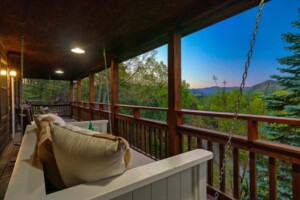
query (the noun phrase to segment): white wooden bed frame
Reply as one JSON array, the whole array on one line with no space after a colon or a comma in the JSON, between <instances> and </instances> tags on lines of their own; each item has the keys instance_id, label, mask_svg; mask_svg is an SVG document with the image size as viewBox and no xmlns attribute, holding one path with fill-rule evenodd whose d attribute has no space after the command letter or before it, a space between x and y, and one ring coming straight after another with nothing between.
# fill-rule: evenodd
<instances>
[{"instance_id":1,"label":"white wooden bed frame","mask_svg":"<svg viewBox=\"0 0 300 200\"><path fill-rule=\"evenodd\" d=\"M34 200L38 199L53 200L85 200L89 199L106 200L174 200L207 200L206 183L206 171L207 161L213 157L211 152L199 149L169 158L128 170L124 174L95 182L78 185L73 187L50 194L46 194L45 184L42 164L40 163L38 159L34 160L34 156L36 145L36 140L35 125L28 125L26 129L20 149L10 181L6 193L5 200Z\"/></svg>"}]
</instances>

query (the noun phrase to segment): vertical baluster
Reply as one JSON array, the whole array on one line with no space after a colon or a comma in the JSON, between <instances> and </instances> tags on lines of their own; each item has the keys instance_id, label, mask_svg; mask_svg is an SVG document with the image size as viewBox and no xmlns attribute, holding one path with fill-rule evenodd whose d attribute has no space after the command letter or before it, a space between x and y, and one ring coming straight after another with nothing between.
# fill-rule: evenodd
<instances>
[{"instance_id":1,"label":"vertical baluster","mask_svg":"<svg viewBox=\"0 0 300 200\"><path fill-rule=\"evenodd\" d=\"M202 149L203 148L202 145L202 139L201 138L197 138L197 148Z\"/></svg>"},{"instance_id":2,"label":"vertical baluster","mask_svg":"<svg viewBox=\"0 0 300 200\"><path fill-rule=\"evenodd\" d=\"M293 200L298 200L300 196L300 165L298 164L292 164L292 186L293 196Z\"/></svg>"},{"instance_id":3,"label":"vertical baluster","mask_svg":"<svg viewBox=\"0 0 300 200\"><path fill-rule=\"evenodd\" d=\"M277 166L276 159L271 157L269 157L269 199L272 200L276 200L277 198Z\"/></svg>"},{"instance_id":4,"label":"vertical baluster","mask_svg":"<svg viewBox=\"0 0 300 200\"><path fill-rule=\"evenodd\" d=\"M145 148L145 153L149 154L149 145L148 147L149 141L149 126L145 126L145 133L144 137L145 137L144 141L145 143L144 142Z\"/></svg>"},{"instance_id":5,"label":"vertical baluster","mask_svg":"<svg viewBox=\"0 0 300 200\"><path fill-rule=\"evenodd\" d=\"M208 172L207 183L212 186L213 186L213 174L214 176L213 171L213 160L209 160L208 163ZM213 153L213 143L211 141L207 141L207 147L208 151L212 151Z\"/></svg>"},{"instance_id":6,"label":"vertical baluster","mask_svg":"<svg viewBox=\"0 0 300 200\"><path fill-rule=\"evenodd\" d=\"M221 173L222 164L223 166L223 161L225 158L225 149L224 144L219 144L219 169ZM225 193L226 191L225 182L226 166L224 169L224 173L222 175L222 181L220 185L220 190Z\"/></svg>"},{"instance_id":7,"label":"vertical baluster","mask_svg":"<svg viewBox=\"0 0 300 200\"><path fill-rule=\"evenodd\" d=\"M256 185L257 183L257 179L256 162L256 154L252 152L249 152L249 169L250 177L249 175L250 181L250 199L257 199L257 189L256 191L257 185Z\"/></svg>"},{"instance_id":8,"label":"vertical baluster","mask_svg":"<svg viewBox=\"0 0 300 200\"><path fill-rule=\"evenodd\" d=\"M144 146L145 142L144 144L145 140L145 125L141 125L140 136L141 141L140 139L141 143L141 149L144 153L145 151L145 144Z\"/></svg>"},{"instance_id":9,"label":"vertical baluster","mask_svg":"<svg viewBox=\"0 0 300 200\"><path fill-rule=\"evenodd\" d=\"M163 140L163 133L161 130L160 135L160 159L163 159L163 153L164 149Z\"/></svg>"},{"instance_id":10,"label":"vertical baluster","mask_svg":"<svg viewBox=\"0 0 300 200\"><path fill-rule=\"evenodd\" d=\"M156 129L155 134L155 140L154 138L155 142L155 157L158 158L158 135L160 131L157 127Z\"/></svg>"},{"instance_id":11,"label":"vertical baluster","mask_svg":"<svg viewBox=\"0 0 300 200\"><path fill-rule=\"evenodd\" d=\"M233 148L233 183L234 187L233 190L233 194L234 198L239 199L240 199L240 174L239 157L239 149L237 148Z\"/></svg>"},{"instance_id":12,"label":"vertical baluster","mask_svg":"<svg viewBox=\"0 0 300 200\"><path fill-rule=\"evenodd\" d=\"M150 128L149 131L149 153L152 157L153 155L153 134L154 130L152 130L156 128Z\"/></svg>"},{"instance_id":13,"label":"vertical baluster","mask_svg":"<svg viewBox=\"0 0 300 200\"><path fill-rule=\"evenodd\" d=\"M188 143L188 151L192 150L192 137L190 135L186 137L188 137L188 141L187 139Z\"/></svg>"}]
</instances>

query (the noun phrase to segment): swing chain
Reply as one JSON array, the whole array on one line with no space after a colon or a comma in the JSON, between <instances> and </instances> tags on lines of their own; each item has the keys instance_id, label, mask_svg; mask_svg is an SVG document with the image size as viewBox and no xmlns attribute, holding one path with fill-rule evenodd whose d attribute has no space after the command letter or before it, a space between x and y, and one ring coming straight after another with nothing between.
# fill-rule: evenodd
<instances>
[{"instance_id":1,"label":"swing chain","mask_svg":"<svg viewBox=\"0 0 300 200\"><path fill-rule=\"evenodd\" d=\"M242 77L242 81L239 88L239 91L235 108L233 119L231 122L231 126L230 130L228 134L228 140L225 146L225 154L224 158L222 162L222 166L220 170L220 174L218 182L218 186L214 196L216 200L219 198L221 183L223 182L223 178L225 171L225 167L229 154L231 146L231 142L234 130L236 125L236 121L238 117L238 113L240 108L241 100L246 80L248 75L248 71L250 66L250 63L253 52L253 48L255 44L260 20L261 20L262 12L264 5L264 0L261 0L261 1L258 8L258 13L256 17L255 27L252 33L252 37L250 43L250 47L247 55L247 59L244 68L243 76Z\"/></svg>"}]
</instances>

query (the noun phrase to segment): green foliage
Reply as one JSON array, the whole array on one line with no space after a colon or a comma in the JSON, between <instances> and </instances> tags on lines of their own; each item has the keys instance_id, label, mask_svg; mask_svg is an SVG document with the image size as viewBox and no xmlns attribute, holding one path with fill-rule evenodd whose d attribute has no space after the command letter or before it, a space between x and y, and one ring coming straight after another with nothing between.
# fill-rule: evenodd
<instances>
[{"instance_id":1,"label":"green foliage","mask_svg":"<svg viewBox=\"0 0 300 200\"><path fill-rule=\"evenodd\" d=\"M36 102L52 103L63 102L67 102L69 97L69 90L65 88L69 88L69 82L65 81L50 80L30 79L24 79L23 84L23 93L24 99L33 102L38 101Z\"/></svg>"}]
</instances>

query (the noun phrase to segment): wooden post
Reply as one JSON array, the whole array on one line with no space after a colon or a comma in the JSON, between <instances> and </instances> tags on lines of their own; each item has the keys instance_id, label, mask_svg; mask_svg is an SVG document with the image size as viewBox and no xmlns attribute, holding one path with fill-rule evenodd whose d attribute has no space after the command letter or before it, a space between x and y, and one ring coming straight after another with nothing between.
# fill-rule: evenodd
<instances>
[{"instance_id":1,"label":"wooden post","mask_svg":"<svg viewBox=\"0 0 300 200\"><path fill-rule=\"evenodd\" d=\"M178 123L182 123L182 121L176 114L176 110L181 109L181 39L180 35L173 32L169 34L168 49L168 112L167 121L169 130L168 135L168 156L172 156L182 152L181 141L178 133L177 128Z\"/></svg>"},{"instance_id":2,"label":"wooden post","mask_svg":"<svg viewBox=\"0 0 300 200\"><path fill-rule=\"evenodd\" d=\"M250 199L257 199L257 181L256 158L256 154L253 152L249 152L249 165L250 183ZM248 137L249 145L253 145L250 143L258 139L258 122L250 119L248 121Z\"/></svg>"},{"instance_id":3,"label":"wooden post","mask_svg":"<svg viewBox=\"0 0 300 200\"><path fill-rule=\"evenodd\" d=\"M94 95L95 97L94 92L94 73L90 73L89 76L89 119L92 120L94 119L93 113L94 107Z\"/></svg>"},{"instance_id":4,"label":"wooden post","mask_svg":"<svg viewBox=\"0 0 300 200\"><path fill-rule=\"evenodd\" d=\"M116 135L118 135L118 126L116 116L117 112L118 114L118 109L116 106L117 103L118 105L119 97L119 79L118 62L117 64L113 58L111 61L111 78L112 92L111 111L111 119L108 119L112 122L111 123L112 130L110 131Z\"/></svg>"},{"instance_id":5,"label":"wooden post","mask_svg":"<svg viewBox=\"0 0 300 200\"><path fill-rule=\"evenodd\" d=\"M78 121L81 121L81 109L82 109L80 105L82 104L78 102L81 102L81 79L78 79L77 82L77 102L79 106L78 107L78 117L77 115Z\"/></svg>"},{"instance_id":6,"label":"wooden post","mask_svg":"<svg viewBox=\"0 0 300 200\"><path fill-rule=\"evenodd\" d=\"M74 117L73 116L73 109L74 95L74 83L71 79L70 84L70 90L69 103L71 108L70 109L70 118Z\"/></svg>"}]
</instances>

